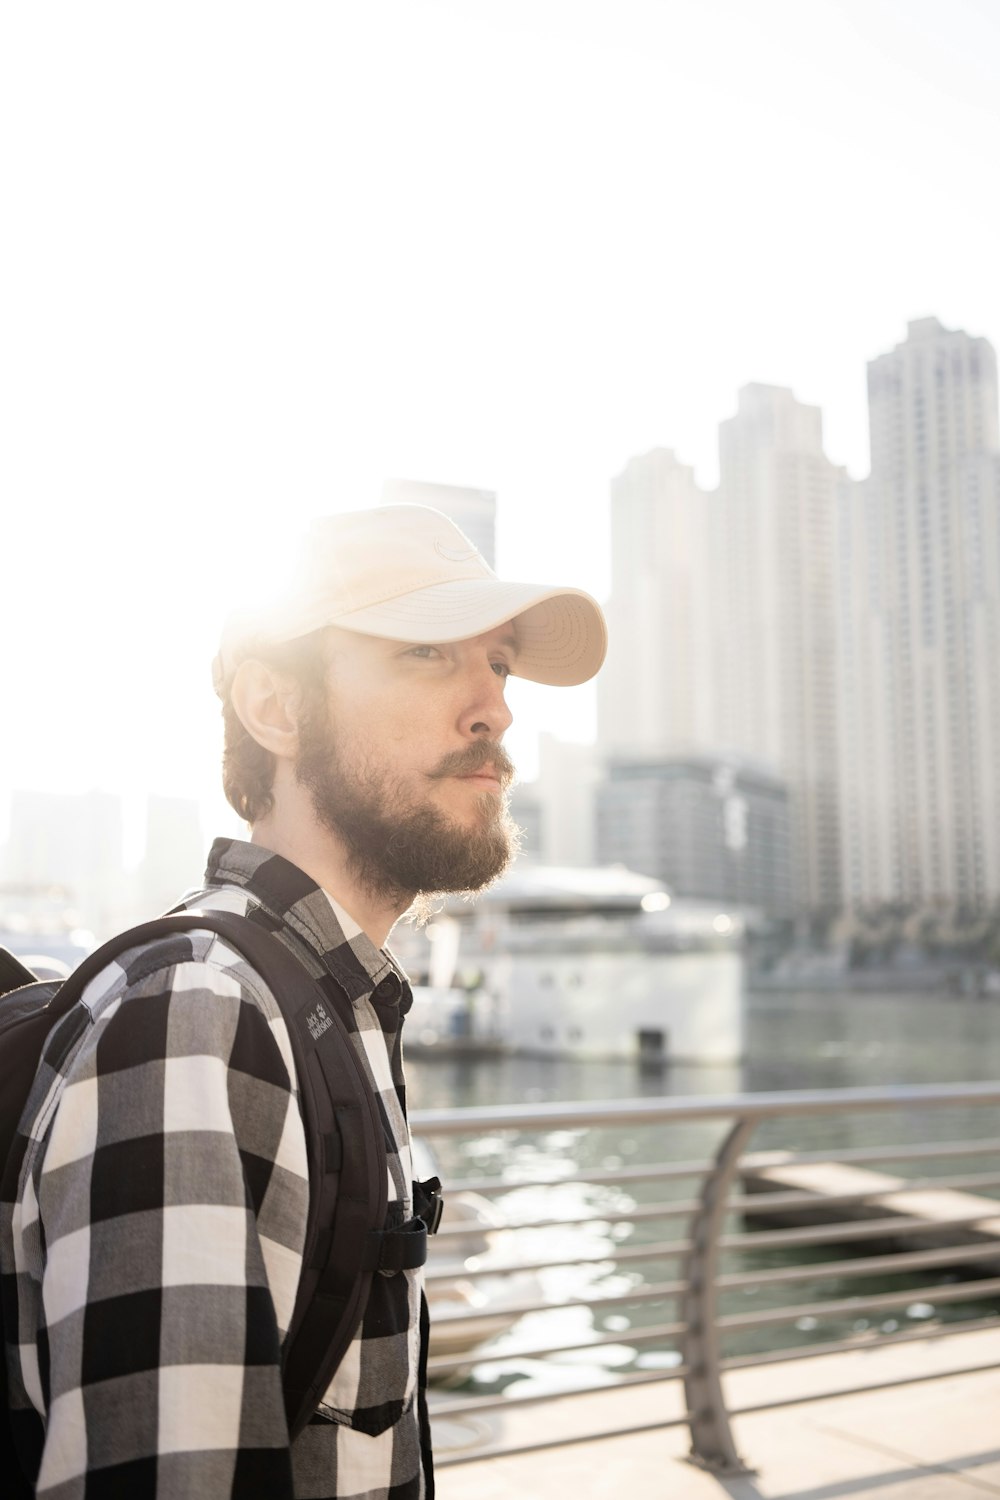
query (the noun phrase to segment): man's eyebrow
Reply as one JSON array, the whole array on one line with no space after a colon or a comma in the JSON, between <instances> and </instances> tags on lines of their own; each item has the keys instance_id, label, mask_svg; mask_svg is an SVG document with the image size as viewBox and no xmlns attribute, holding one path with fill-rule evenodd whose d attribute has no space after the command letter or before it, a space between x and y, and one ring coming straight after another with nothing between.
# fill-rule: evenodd
<instances>
[{"instance_id":1,"label":"man's eyebrow","mask_svg":"<svg viewBox=\"0 0 1000 1500\"><path fill-rule=\"evenodd\" d=\"M516 633L513 631L509 631L500 638L499 644L508 649L516 656L519 648Z\"/></svg>"}]
</instances>

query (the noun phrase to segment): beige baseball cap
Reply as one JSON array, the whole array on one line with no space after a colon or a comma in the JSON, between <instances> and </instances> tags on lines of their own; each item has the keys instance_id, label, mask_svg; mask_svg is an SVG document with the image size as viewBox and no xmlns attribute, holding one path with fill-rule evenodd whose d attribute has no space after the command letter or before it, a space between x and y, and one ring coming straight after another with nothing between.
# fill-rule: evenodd
<instances>
[{"instance_id":1,"label":"beige baseball cap","mask_svg":"<svg viewBox=\"0 0 1000 1500\"><path fill-rule=\"evenodd\" d=\"M224 697L238 663L270 646L284 644L329 625L369 635L419 644L441 644L474 637L512 620L517 642L514 674L547 685L568 686L585 682L598 672L607 649L607 629L602 611L590 594L575 588L501 581L461 530L441 512L422 506L401 504L314 519L304 536L287 585L275 601L230 617L212 668L216 692Z\"/></svg>"}]
</instances>

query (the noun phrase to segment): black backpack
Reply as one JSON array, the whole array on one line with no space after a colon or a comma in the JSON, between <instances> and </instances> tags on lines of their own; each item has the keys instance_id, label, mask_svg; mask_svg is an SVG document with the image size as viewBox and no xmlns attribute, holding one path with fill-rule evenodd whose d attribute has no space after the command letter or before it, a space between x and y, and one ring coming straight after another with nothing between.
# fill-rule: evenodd
<instances>
[{"instance_id":1,"label":"black backpack","mask_svg":"<svg viewBox=\"0 0 1000 1500\"><path fill-rule=\"evenodd\" d=\"M427 1234L436 1231L442 1210L441 1186L437 1177L413 1185L415 1217L391 1232L385 1229L388 1178L385 1142L378 1104L344 1021L308 971L285 944L257 924L233 913L209 910L177 912L124 932L98 949L65 981L40 981L4 949L0 951L0 1197L7 1206L15 1200L27 1139L18 1129L45 1041L55 1024L76 1004L89 982L121 952L198 929L220 933L259 974L279 1004L287 1024L295 1062L307 1145L310 1195L302 1269L293 1315L283 1351L283 1383L290 1434L296 1436L316 1409L362 1319L373 1275L418 1267L427 1259ZM0 1469L5 1497L17 1492L8 1486L21 1471L12 1423L0 1417ZM5 1333L16 1307L16 1285L3 1285L0 1300L0 1331ZM0 1393L9 1411L6 1360L0 1357ZM322 1026L316 1025L315 1008L322 1005Z\"/></svg>"}]
</instances>

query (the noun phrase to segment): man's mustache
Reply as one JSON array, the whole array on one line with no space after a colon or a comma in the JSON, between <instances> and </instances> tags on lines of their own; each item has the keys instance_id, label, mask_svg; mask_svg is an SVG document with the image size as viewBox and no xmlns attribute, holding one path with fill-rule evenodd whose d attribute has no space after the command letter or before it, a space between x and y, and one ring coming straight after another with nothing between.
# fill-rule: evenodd
<instances>
[{"instance_id":1,"label":"man's mustache","mask_svg":"<svg viewBox=\"0 0 1000 1500\"><path fill-rule=\"evenodd\" d=\"M494 772L501 784L502 790L507 790L515 777L515 768L507 752L499 742L484 740L477 740L461 750L451 752L442 758L430 775L431 780L455 776L471 775L486 770Z\"/></svg>"}]
</instances>

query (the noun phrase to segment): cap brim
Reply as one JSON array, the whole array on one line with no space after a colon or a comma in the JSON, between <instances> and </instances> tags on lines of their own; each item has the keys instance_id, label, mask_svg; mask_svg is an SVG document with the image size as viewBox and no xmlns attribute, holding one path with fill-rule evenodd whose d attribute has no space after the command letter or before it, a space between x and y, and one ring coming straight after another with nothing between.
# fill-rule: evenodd
<instances>
[{"instance_id":1,"label":"cap brim","mask_svg":"<svg viewBox=\"0 0 1000 1500\"><path fill-rule=\"evenodd\" d=\"M512 668L515 675L547 685L570 686L586 682L599 671L607 650L607 629L601 608L590 595L578 589L511 583L490 577L443 582L340 616L329 622L345 629L391 639L431 644L446 643L479 635L510 621L514 622L518 650Z\"/></svg>"}]
</instances>

